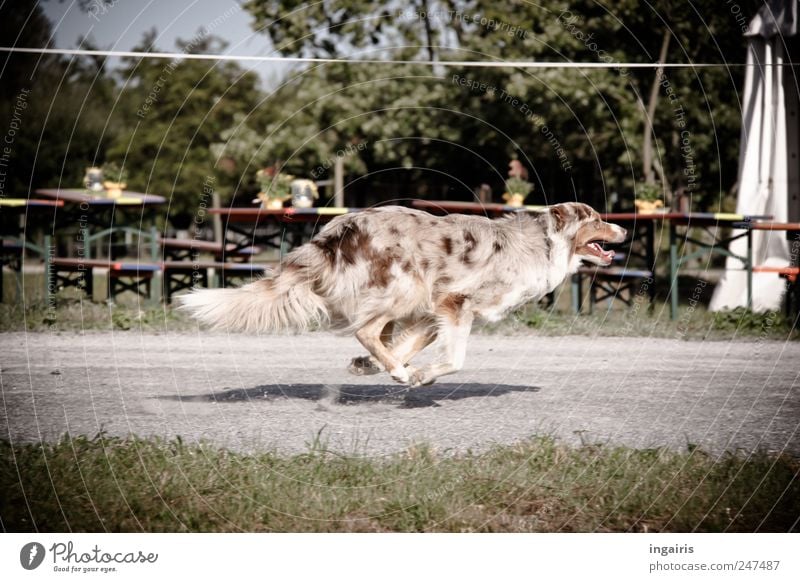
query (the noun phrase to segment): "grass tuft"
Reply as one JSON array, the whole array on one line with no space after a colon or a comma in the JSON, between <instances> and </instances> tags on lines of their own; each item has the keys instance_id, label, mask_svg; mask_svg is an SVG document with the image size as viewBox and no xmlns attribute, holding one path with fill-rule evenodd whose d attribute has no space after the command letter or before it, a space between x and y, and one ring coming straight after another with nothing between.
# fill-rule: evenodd
<instances>
[{"instance_id":1,"label":"grass tuft","mask_svg":"<svg viewBox=\"0 0 800 582\"><path fill-rule=\"evenodd\" d=\"M206 444L148 438L111 438L101 434L94 438L65 436L59 443L14 445L0 440L0 522L5 531L80 532L246 531L317 532L344 531L502 531L770 531L783 532L800 530L800 462L792 457L766 454L709 456L695 447L685 452L587 445L572 449L549 438L540 438L478 454L439 456L424 444L383 460L335 455L318 442L311 443L308 453L293 456L238 454Z\"/></svg>"}]
</instances>

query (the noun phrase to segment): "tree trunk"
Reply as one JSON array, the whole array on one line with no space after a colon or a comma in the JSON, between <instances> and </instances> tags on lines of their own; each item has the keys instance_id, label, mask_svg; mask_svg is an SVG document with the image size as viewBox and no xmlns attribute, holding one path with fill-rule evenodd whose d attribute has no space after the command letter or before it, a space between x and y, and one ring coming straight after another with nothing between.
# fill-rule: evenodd
<instances>
[{"instance_id":1,"label":"tree trunk","mask_svg":"<svg viewBox=\"0 0 800 582\"><path fill-rule=\"evenodd\" d=\"M429 8L427 0L422 0L421 4L422 10L426 16L423 20L425 28L427 43L427 48L430 62L436 61L436 56L433 44L433 33L429 19Z\"/></svg>"},{"instance_id":2,"label":"tree trunk","mask_svg":"<svg viewBox=\"0 0 800 582\"><path fill-rule=\"evenodd\" d=\"M642 152L643 164L642 171L645 183L651 184L655 183L653 152L653 139L654 135L653 120L658 103L660 82L663 75L663 67L657 67L650 93L647 107L644 111L644 123L643 148ZM662 42L658 63L664 63L666 58L671 37L670 29L666 28L663 33ZM640 102L643 108L643 103ZM663 174L661 178L663 181Z\"/></svg>"}]
</instances>

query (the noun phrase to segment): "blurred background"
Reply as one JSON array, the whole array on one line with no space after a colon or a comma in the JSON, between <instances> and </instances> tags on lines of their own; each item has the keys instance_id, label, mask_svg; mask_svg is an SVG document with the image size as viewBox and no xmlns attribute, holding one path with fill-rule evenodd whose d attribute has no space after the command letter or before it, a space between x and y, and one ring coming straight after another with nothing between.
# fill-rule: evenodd
<instances>
[{"instance_id":1,"label":"blurred background","mask_svg":"<svg viewBox=\"0 0 800 582\"><path fill-rule=\"evenodd\" d=\"M154 3L99 0L74 2L21 0L0 7L3 44L16 46L363 59L427 61L431 64L319 64L24 55L3 55L1 119L11 119L15 96L25 87L31 91L4 189L22 196L32 187L78 186L86 167L112 162L125 168L130 189L168 197L167 218L182 227L196 211L205 178L211 174L224 203L248 204L258 190L255 171L277 163L291 174L321 181L323 199L334 194L324 181L333 178L336 154L343 151L344 205L363 206L397 198L417 198L500 201L510 159L520 159L535 186L529 205L579 199L601 210L632 208L637 184L658 182L674 193L691 186L693 207L713 210L734 208L744 68L668 68L660 81L652 69L539 69L440 67L441 60L511 60L617 62L743 63L747 54L743 30L761 2L654 2L646 11L638 1L615 2L612 9L594 1L562 3L428 1L396 2L323 2L305 7L286 1ZM703 163L687 177L687 161L682 152L677 107L691 135L691 157Z\"/></svg>"}]
</instances>

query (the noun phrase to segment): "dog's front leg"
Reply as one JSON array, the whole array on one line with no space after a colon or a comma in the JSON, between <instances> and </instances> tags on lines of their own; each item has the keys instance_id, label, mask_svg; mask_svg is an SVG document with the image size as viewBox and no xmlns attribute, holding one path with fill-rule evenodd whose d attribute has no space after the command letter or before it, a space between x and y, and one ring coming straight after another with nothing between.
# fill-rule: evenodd
<instances>
[{"instance_id":1,"label":"dog's front leg","mask_svg":"<svg viewBox=\"0 0 800 582\"><path fill-rule=\"evenodd\" d=\"M438 338L442 343L440 360L411 373L411 385L415 387L433 383L438 377L456 372L463 368L465 359L467 342L471 329L473 318L473 314L466 309L461 309L454 312L445 312L440 318L438 329Z\"/></svg>"},{"instance_id":2,"label":"dog's front leg","mask_svg":"<svg viewBox=\"0 0 800 582\"><path fill-rule=\"evenodd\" d=\"M415 320L398 334L394 334L394 322L390 322L384 329L380 339L394 357L406 366L414 356L433 342L436 337L436 322L433 317L426 316ZM352 359L348 367L350 373L356 375L372 375L383 371L379 361L373 356L361 356Z\"/></svg>"},{"instance_id":3,"label":"dog's front leg","mask_svg":"<svg viewBox=\"0 0 800 582\"><path fill-rule=\"evenodd\" d=\"M409 371L399 359L395 357L382 340L383 331L385 327L391 320L388 317L382 316L375 318L358 330L355 335L360 342L379 363L383 366L396 381L403 383L409 383Z\"/></svg>"}]
</instances>

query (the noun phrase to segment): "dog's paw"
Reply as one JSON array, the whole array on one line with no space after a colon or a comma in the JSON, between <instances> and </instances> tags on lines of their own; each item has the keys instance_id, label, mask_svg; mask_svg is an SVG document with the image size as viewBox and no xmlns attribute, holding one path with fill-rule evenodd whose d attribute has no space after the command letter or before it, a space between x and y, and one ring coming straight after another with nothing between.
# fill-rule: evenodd
<instances>
[{"instance_id":1,"label":"dog's paw","mask_svg":"<svg viewBox=\"0 0 800 582\"><path fill-rule=\"evenodd\" d=\"M427 377L424 370L412 369L409 375L409 385L414 388L417 387L430 385L435 382L435 377Z\"/></svg>"},{"instance_id":2,"label":"dog's paw","mask_svg":"<svg viewBox=\"0 0 800 582\"><path fill-rule=\"evenodd\" d=\"M361 376L379 374L382 370L379 365L369 356L358 357L353 358L347 369L351 374Z\"/></svg>"},{"instance_id":3,"label":"dog's paw","mask_svg":"<svg viewBox=\"0 0 800 582\"><path fill-rule=\"evenodd\" d=\"M399 366L389 371L389 373L394 380L402 384L410 384L411 374L415 372L414 369L407 366Z\"/></svg>"}]
</instances>

